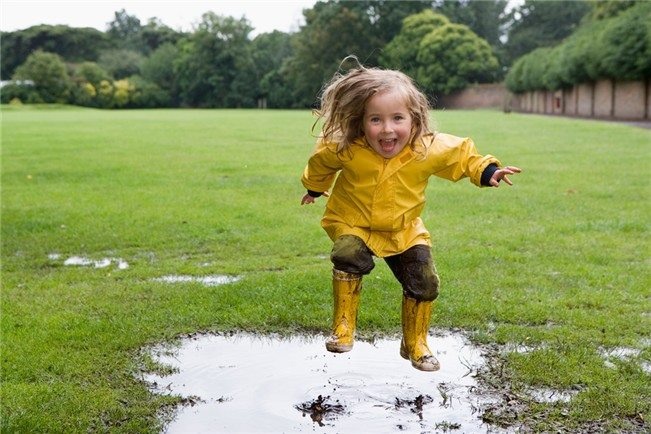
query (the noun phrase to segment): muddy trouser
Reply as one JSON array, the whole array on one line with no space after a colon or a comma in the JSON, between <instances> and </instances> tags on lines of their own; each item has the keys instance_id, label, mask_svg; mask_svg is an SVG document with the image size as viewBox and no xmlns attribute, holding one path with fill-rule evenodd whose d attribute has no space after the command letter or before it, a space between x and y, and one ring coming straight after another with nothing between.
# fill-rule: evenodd
<instances>
[{"instance_id":1,"label":"muddy trouser","mask_svg":"<svg viewBox=\"0 0 651 434\"><path fill-rule=\"evenodd\" d=\"M433 301L438 297L439 278L435 268L430 248L425 245L416 245L397 255L384 258L394 275L403 287L403 296L421 301ZM374 267L373 256L372 252L359 237L352 235L343 235L335 241L331 254L331 259L335 269L349 273L363 275L369 274Z\"/></svg>"}]
</instances>

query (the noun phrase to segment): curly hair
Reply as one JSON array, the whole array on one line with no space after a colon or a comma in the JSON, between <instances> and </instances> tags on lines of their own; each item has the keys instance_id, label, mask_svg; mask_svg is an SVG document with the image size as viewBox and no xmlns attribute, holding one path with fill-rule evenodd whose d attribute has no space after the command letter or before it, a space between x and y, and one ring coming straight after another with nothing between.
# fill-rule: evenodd
<instances>
[{"instance_id":1,"label":"curly hair","mask_svg":"<svg viewBox=\"0 0 651 434\"><path fill-rule=\"evenodd\" d=\"M402 72L395 70L385 70L377 68L367 68L361 65L354 56L348 56L342 63L351 59L356 61L357 65L344 74L337 72L325 86L320 98L320 109L315 110L317 117L316 125L322 119L321 141L338 143L338 153L347 150L356 139L364 136L363 126L366 103L374 95L389 91L397 91L403 94L406 106L412 118L412 128L408 143L414 149L422 136L432 134L429 124L429 112L430 106L426 97L416 86L412 79Z\"/></svg>"}]
</instances>

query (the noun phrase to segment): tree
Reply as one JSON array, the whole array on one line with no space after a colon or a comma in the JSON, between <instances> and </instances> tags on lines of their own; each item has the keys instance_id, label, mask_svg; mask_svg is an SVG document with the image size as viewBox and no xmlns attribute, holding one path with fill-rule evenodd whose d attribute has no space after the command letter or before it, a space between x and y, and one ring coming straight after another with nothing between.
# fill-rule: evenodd
<instances>
[{"instance_id":1,"label":"tree","mask_svg":"<svg viewBox=\"0 0 651 434\"><path fill-rule=\"evenodd\" d=\"M150 18L144 26L135 15L130 15L123 9L114 13L114 20L108 24L106 33L115 48L126 50L136 51L143 55L148 55L162 45L166 43L176 44L184 35L163 24L160 20L155 17Z\"/></svg>"},{"instance_id":2,"label":"tree","mask_svg":"<svg viewBox=\"0 0 651 434\"><path fill-rule=\"evenodd\" d=\"M436 12L445 15L451 22L466 25L476 34L487 41L495 51L499 50L502 45L501 39L504 34L504 27L508 18L505 11L508 1L506 0L484 0L480 1L464 0L435 0L434 7Z\"/></svg>"},{"instance_id":3,"label":"tree","mask_svg":"<svg viewBox=\"0 0 651 434\"><path fill-rule=\"evenodd\" d=\"M98 60L98 64L111 75L114 79L121 79L139 73L141 65L144 59L142 55L136 51L123 49L115 49L103 51Z\"/></svg>"},{"instance_id":4,"label":"tree","mask_svg":"<svg viewBox=\"0 0 651 434\"><path fill-rule=\"evenodd\" d=\"M515 59L539 47L550 47L555 45L575 31L583 18L590 9L589 3L584 0L572 1L555 1L525 0L525 2L510 13L508 28L508 39L504 47L505 53L505 61L507 65L512 64Z\"/></svg>"},{"instance_id":5,"label":"tree","mask_svg":"<svg viewBox=\"0 0 651 434\"><path fill-rule=\"evenodd\" d=\"M588 16L591 21L596 21L614 17L618 15L621 12L639 3L639 0L591 0L592 8Z\"/></svg>"},{"instance_id":6,"label":"tree","mask_svg":"<svg viewBox=\"0 0 651 434\"><path fill-rule=\"evenodd\" d=\"M416 80L430 92L447 94L465 88L468 84L478 82L492 82L495 78L499 68L499 64L488 43L479 37L465 25L448 23L435 29L423 37L419 44L419 49L417 58L418 66Z\"/></svg>"},{"instance_id":7,"label":"tree","mask_svg":"<svg viewBox=\"0 0 651 434\"><path fill-rule=\"evenodd\" d=\"M339 1L317 2L313 8L304 10L305 24L293 38L293 56L287 61L286 68L287 79L294 85L293 98L297 107L308 107L317 104L316 97L325 82L329 80L338 69L343 59L349 55L356 55L365 66L377 66L384 46L399 32L402 18L431 6L431 1L366 1Z\"/></svg>"},{"instance_id":8,"label":"tree","mask_svg":"<svg viewBox=\"0 0 651 434\"><path fill-rule=\"evenodd\" d=\"M167 94L167 100L176 105L178 102L178 85L175 70L175 62L179 55L179 51L177 47L170 43L165 43L157 48L150 56L145 59L141 65L141 73L142 79L156 85L159 89Z\"/></svg>"},{"instance_id":9,"label":"tree","mask_svg":"<svg viewBox=\"0 0 651 434\"><path fill-rule=\"evenodd\" d=\"M13 77L14 80L29 80L33 81L35 90L38 100L29 102L64 103L68 100L72 84L63 60L59 55L38 50L30 55L24 63L17 68Z\"/></svg>"},{"instance_id":10,"label":"tree","mask_svg":"<svg viewBox=\"0 0 651 434\"><path fill-rule=\"evenodd\" d=\"M278 31L258 35L252 42L252 59L255 66L256 77L259 91L257 98L266 100L266 106L271 108L292 107L291 93L292 94L291 84L285 77L284 66L287 60L292 54L291 35Z\"/></svg>"},{"instance_id":11,"label":"tree","mask_svg":"<svg viewBox=\"0 0 651 434\"><path fill-rule=\"evenodd\" d=\"M111 75L95 62L86 61L74 67L72 78L77 83L89 83L96 87L100 84L102 80L109 80Z\"/></svg>"},{"instance_id":12,"label":"tree","mask_svg":"<svg viewBox=\"0 0 651 434\"><path fill-rule=\"evenodd\" d=\"M143 54L149 54L151 53L164 44L175 44L183 37L183 33L178 32L165 25L158 18L150 18L145 26L142 26L139 33L140 39L139 47Z\"/></svg>"},{"instance_id":13,"label":"tree","mask_svg":"<svg viewBox=\"0 0 651 434\"><path fill-rule=\"evenodd\" d=\"M610 20L604 30L601 39L601 52L600 65L603 76L623 80L635 80L651 76L651 3L644 2L628 9Z\"/></svg>"},{"instance_id":14,"label":"tree","mask_svg":"<svg viewBox=\"0 0 651 434\"><path fill-rule=\"evenodd\" d=\"M141 21L135 16L128 14L125 9L122 9L114 13L114 20L109 23L108 24L106 33L112 41L114 46L121 49L143 52L143 49L141 37Z\"/></svg>"},{"instance_id":15,"label":"tree","mask_svg":"<svg viewBox=\"0 0 651 434\"><path fill-rule=\"evenodd\" d=\"M29 55L38 50L57 54L69 62L93 61L97 60L101 51L110 48L110 41L106 34L91 28L73 28L61 25L56 26L40 25L13 32L2 32L0 36L1 42L1 70L3 79L11 77L18 66L24 63Z\"/></svg>"},{"instance_id":16,"label":"tree","mask_svg":"<svg viewBox=\"0 0 651 434\"><path fill-rule=\"evenodd\" d=\"M290 81L294 84L294 97L298 106L307 107L314 105L316 101L316 97L324 82L328 81L337 69L342 59L348 55L356 55L364 62L376 51L382 47L377 35L373 33L362 15L356 10L349 8L347 3L328 2L330 3L317 3L313 9L304 11L306 23L294 37L294 55L288 63L288 72Z\"/></svg>"},{"instance_id":17,"label":"tree","mask_svg":"<svg viewBox=\"0 0 651 434\"><path fill-rule=\"evenodd\" d=\"M636 80L648 78L651 74L651 3L640 2L611 18L587 21L573 34L560 45L553 48L539 48L517 60L506 78L506 85L512 92L521 92L542 89L554 90L559 88L604 78L619 80Z\"/></svg>"},{"instance_id":18,"label":"tree","mask_svg":"<svg viewBox=\"0 0 651 434\"><path fill-rule=\"evenodd\" d=\"M136 76L129 77L128 81L132 84L132 91L129 97L129 107L148 108L167 107L172 103L170 92L162 88L157 84L136 75Z\"/></svg>"},{"instance_id":19,"label":"tree","mask_svg":"<svg viewBox=\"0 0 651 434\"><path fill-rule=\"evenodd\" d=\"M249 34L252 30L250 23L244 18L238 20L231 17L225 17L209 12L203 15L195 32L179 42L179 57L175 64L181 100L184 105L206 107L253 107L256 102L255 97L257 93L254 68L251 56Z\"/></svg>"},{"instance_id":20,"label":"tree","mask_svg":"<svg viewBox=\"0 0 651 434\"><path fill-rule=\"evenodd\" d=\"M440 14L436 14L431 10L425 10L417 14L412 15L404 19L401 30L386 46L380 59L381 65L388 68L398 69L415 78L420 64L418 60L418 55L420 43L426 35L439 28L450 23L446 17Z\"/></svg>"}]
</instances>

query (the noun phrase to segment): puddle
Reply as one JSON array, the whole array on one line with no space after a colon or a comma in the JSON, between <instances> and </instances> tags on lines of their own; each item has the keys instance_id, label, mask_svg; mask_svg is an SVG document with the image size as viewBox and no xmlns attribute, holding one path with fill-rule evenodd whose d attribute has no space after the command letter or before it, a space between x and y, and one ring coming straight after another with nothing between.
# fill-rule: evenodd
<instances>
[{"instance_id":1,"label":"puddle","mask_svg":"<svg viewBox=\"0 0 651 434\"><path fill-rule=\"evenodd\" d=\"M81 256L71 256L63 261L63 266L84 266L96 268L105 268L115 264L116 267L121 270L127 269L129 265L126 261L121 258L113 258L113 257L96 260ZM61 259L61 254L55 253L48 254L48 260L57 261Z\"/></svg>"},{"instance_id":2,"label":"puddle","mask_svg":"<svg viewBox=\"0 0 651 434\"><path fill-rule=\"evenodd\" d=\"M143 377L157 393L193 397L193 405L180 407L173 420L166 427L165 433L209 432L214 433L298 432L315 431L321 433L354 432L392 433L397 432L487 432L491 427L482 421L478 410L481 405L474 374L485 363L484 356L461 335L448 333L429 337L430 346L441 363L441 370L433 373L418 371L399 355L399 339L378 339L372 343L357 341L351 353L333 354L325 350L323 336L282 338L244 334L231 336L205 335L184 339L174 351L162 346L152 349L151 354L156 361L170 366L169 375L148 374Z\"/></svg>"},{"instance_id":3,"label":"puddle","mask_svg":"<svg viewBox=\"0 0 651 434\"><path fill-rule=\"evenodd\" d=\"M537 402L542 403L567 403L571 401L579 392L579 390L557 390L549 388L542 388L538 389L530 390L530 394L533 399Z\"/></svg>"},{"instance_id":4,"label":"puddle","mask_svg":"<svg viewBox=\"0 0 651 434\"><path fill-rule=\"evenodd\" d=\"M637 357L641 352L641 350L633 348L621 347L617 347L613 348L600 348L599 351L603 358L614 358L624 360Z\"/></svg>"},{"instance_id":5,"label":"puddle","mask_svg":"<svg viewBox=\"0 0 651 434\"><path fill-rule=\"evenodd\" d=\"M163 277L152 279L155 281L170 283L188 283L193 282L200 283L206 286L216 286L236 282L240 280L241 276L214 275L204 276L175 275L161 276Z\"/></svg>"},{"instance_id":6,"label":"puddle","mask_svg":"<svg viewBox=\"0 0 651 434\"><path fill-rule=\"evenodd\" d=\"M604 365L610 369L617 369L617 365L612 361L614 360L629 361L638 358L642 352L640 349L624 347L606 348L603 347L598 350L600 354L604 359ZM640 360L639 363L641 369L646 373L651 373L651 363L644 360ZM648 340L642 340L641 342L643 346L648 346Z\"/></svg>"}]
</instances>

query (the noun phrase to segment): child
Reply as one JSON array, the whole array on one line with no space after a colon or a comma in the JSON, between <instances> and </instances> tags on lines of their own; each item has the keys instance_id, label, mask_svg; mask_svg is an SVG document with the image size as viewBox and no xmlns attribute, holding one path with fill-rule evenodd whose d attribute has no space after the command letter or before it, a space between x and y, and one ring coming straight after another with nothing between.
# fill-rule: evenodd
<instances>
[{"instance_id":1,"label":"child","mask_svg":"<svg viewBox=\"0 0 651 434\"><path fill-rule=\"evenodd\" d=\"M322 132L315 151L303 172L302 182L307 191L300 204L312 204L318 196L329 196L322 222L322 226L334 243L332 250L334 310L333 333L326 343L327 351L346 352L352 350L362 280L374 267L373 255L384 259L403 288L401 355L417 369L425 371L439 370L439 363L428 347L427 340L432 302L438 297L439 279L432 259L430 236L420 217L425 201L425 190L431 174L453 181L468 177L475 185L498 187L501 180L512 186L507 176L522 171L513 165L500 168L500 162L491 155L480 156L471 140L429 130L428 101L407 76L397 71L368 68L359 65L343 75L336 74L323 92L318 116L323 121ZM334 181L332 193L327 193Z\"/></svg>"}]
</instances>

